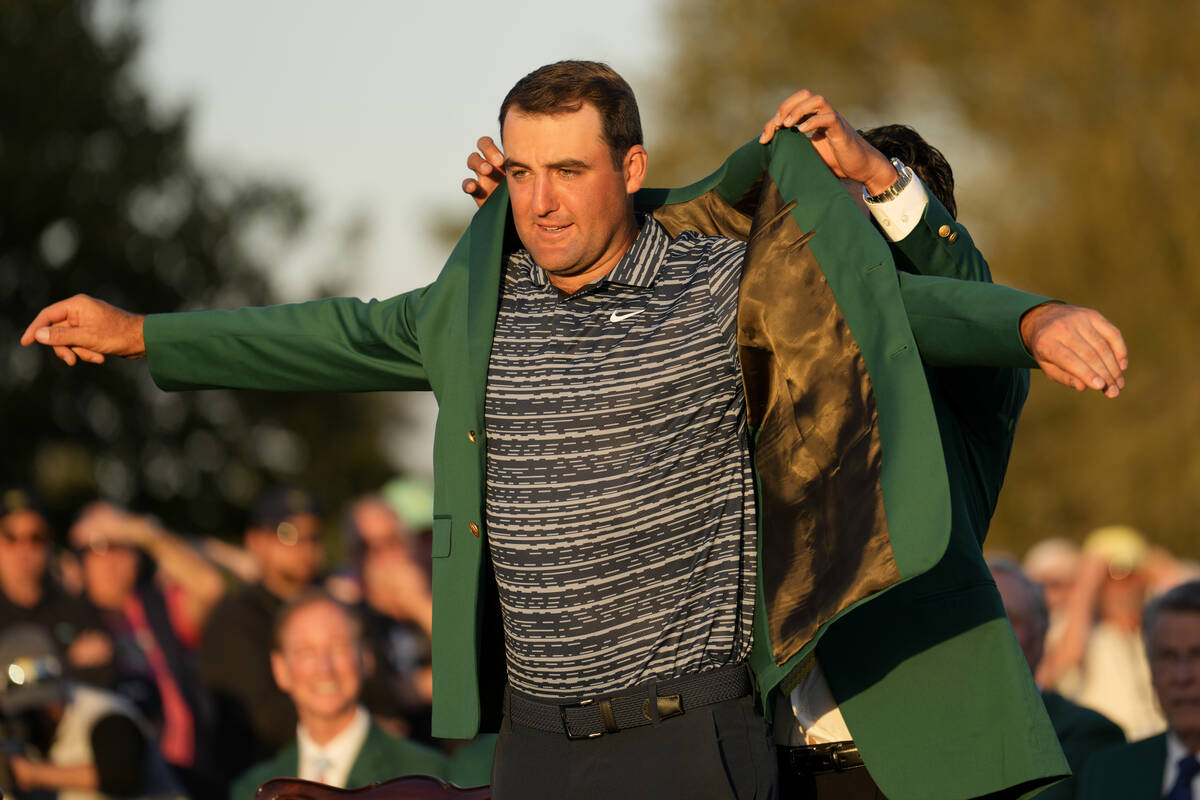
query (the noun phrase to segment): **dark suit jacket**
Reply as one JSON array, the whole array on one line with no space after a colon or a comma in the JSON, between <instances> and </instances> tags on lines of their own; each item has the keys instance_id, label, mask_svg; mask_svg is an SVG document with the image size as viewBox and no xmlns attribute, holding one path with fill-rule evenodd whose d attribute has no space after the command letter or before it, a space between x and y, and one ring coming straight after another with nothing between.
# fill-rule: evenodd
<instances>
[{"instance_id":1,"label":"dark suit jacket","mask_svg":"<svg viewBox=\"0 0 1200 800\"><path fill-rule=\"evenodd\" d=\"M751 664L763 699L812 652L821 635L838 616L939 564L950 540L951 494L934 411L917 345L932 363L1030 365L1016 329L1020 314L1043 299L995 286L921 276L896 276L889 249L803 136L784 132L766 146L749 142L706 179L680 190L642 190L635 202L675 235L684 228L748 241L739 302L738 337L760 500L759 577ZM171 389L225 386L282 390L432 389L440 404L435 443L434 596L434 734L467 739L479 729L483 713L499 710L498 696L488 691L503 682L503 650L485 539L483 400L506 238L511 231L503 188L480 209L435 284L381 303L339 299L265 309L150 316L145 329L150 370L161 387ZM970 673L1000 697L988 735L974 741L980 727L948 708L932 727L904 728L904 738L973 743L984 783L995 789L1065 773L1065 765L1010 630L998 640L990 629L927 664L937 689ZM944 760L876 744L868 758L892 797L953 796L954 781L939 789ZM912 703L936 704L938 692L879 695L856 729L890 731L911 715ZM964 624L955 607L929 617L933 642Z\"/></svg>"},{"instance_id":2,"label":"dark suit jacket","mask_svg":"<svg viewBox=\"0 0 1200 800\"><path fill-rule=\"evenodd\" d=\"M1056 784L1037 796L1041 800L1073 800L1078 788L1078 779L1090 757L1100 751L1125 744L1124 734L1120 727L1101 714L1072 702L1054 692L1043 692L1043 698L1050 718L1072 771L1074 777Z\"/></svg>"},{"instance_id":3,"label":"dark suit jacket","mask_svg":"<svg viewBox=\"0 0 1200 800\"><path fill-rule=\"evenodd\" d=\"M1167 733L1099 752L1086 762L1083 772L1079 779L1079 789L1076 796L1080 800L1159 800L1163 794L1162 786L1167 755Z\"/></svg>"},{"instance_id":4,"label":"dark suit jacket","mask_svg":"<svg viewBox=\"0 0 1200 800\"><path fill-rule=\"evenodd\" d=\"M347 788L357 788L403 775L426 774L448 780L448 762L445 756L420 744L391 736L380 729L372 722L366 738L351 768L347 781ZM271 759L254 766L235 781L230 792L230 800L252 800L258 787L268 780L278 777L298 777L298 747L295 740Z\"/></svg>"}]
</instances>

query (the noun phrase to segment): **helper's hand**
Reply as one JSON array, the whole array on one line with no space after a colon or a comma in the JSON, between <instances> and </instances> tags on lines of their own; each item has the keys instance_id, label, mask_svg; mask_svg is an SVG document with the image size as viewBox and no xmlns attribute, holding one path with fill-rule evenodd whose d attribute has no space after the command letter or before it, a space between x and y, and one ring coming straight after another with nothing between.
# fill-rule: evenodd
<instances>
[{"instance_id":1,"label":"helper's hand","mask_svg":"<svg viewBox=\"0 0 1200 800\"><path fill-rule=\"evenodd\" d=\"M484 136L477 141L478 152L474 152L467 158L467 167L475 174L474 178L465 179L462 184L463 191L475 199L477 206L481 206L505 177L503 153L490 137Z\"/></svg>"},{"instance_id":2,"label":"helper's hand","mask_svg":"<svg viewBox=\"0 0 1200 800\"><path fill-rule=\"evenodd\" d=\"M53 347L56 356L69 365L73 365L79 360L95 363L103 363L106 355L115 355L127 358L143 358L145 354L143 331L144 316L125 311L102 301L81 294L43 308L25 331L20 340L22 345L27 346L35 342Z\"/></svg>"},{"instance_id":3,"label":"helper's hand","mask_svg":"<svg viewBox=\"0 0 1200 800\"><path fill-rule=\"evenodd\" d=\"M1107 398L1116 398L1125 385L1124 370L1128 368L1128 353L1121 331L1094 309L1058 303L1045 303L1025 313L1019 323L1022 340L1045 374L1053 380L1081 391L1090 388L1103 392Z\"/></svg>"},{"instance_id":4,"label":"helper's hand","mask_svg":"<svg viewBox=\"0 0 1200 800\"><path fill-rule=\"evenodd\" d=\"M867 142L856 130L823 96L802 89L787 98L765 124L759 143L767 144L781 128L795 126L801 133L812 134L811 142L825 163L838 178L848 178L864 185L870 194L879 194L888 188L899 176L888 158Z\"/></svg>"}]
</instances>

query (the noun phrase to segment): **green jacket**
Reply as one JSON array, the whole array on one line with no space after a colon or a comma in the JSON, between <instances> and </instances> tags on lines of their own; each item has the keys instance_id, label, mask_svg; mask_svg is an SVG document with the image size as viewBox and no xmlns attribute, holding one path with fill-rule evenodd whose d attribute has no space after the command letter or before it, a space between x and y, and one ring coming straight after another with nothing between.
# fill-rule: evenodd
<instances>
[{"instance_id":1,"label":"green jacket","mask_svg":"<svg viewBox=\"0 0 1200 800\"><path fill-rule=\"evenodd\" d=\"M739 304L738 336L759 492L760 524L759 583L751 663L763 698L811 653L820 635L838 616L939 563L950 539L951 495L918 343L926 360L939 364L1029 364L1015 320L1043 299L991 285L904 274L898 281L889 249L802 136L784 133L767 146L749 142L706 179L680 190L643 190L636 200L674 235L685 228L748 240ZM342 298L264 309L151 316L144 327L153 379L165 390L227 386L281 390L367 390L432 389L440 405L435 438L434 595L435 734L470 738L480 727L482 711L499 711L496 689L504 682L502 637L485 545L483 396L505 246L512 235L502 189L476 215L434 284L378 303ZM998 787L1064 772L1058 755L1021 758L1015 770L1001 766ZM1034 693L1026 673L1023 684L1008 675L1001 690ZM872 717L908 714L906 706L883 704ZM1020 725L1052 734L1043 713ZM902 786L884 785L889 794L903 797Z\"/></svg>"},{"instance_id":2,"label":"green jacket","mask_svg":"<svg viewBox=\"0 0 1200 800\"><path fill-rule=\"evenodd\" d=\"M447 780L448 762L445 756L423 745L391 736L380 729L372 721L367 735L348 775L346 788L356 788L404 775L427 774ZM298 745L294 742L270 759L252 767L232 784L229 800L252 800L259 786L275 777L297 777L299 770Z\"/></svg>"},{"instance_id":3,"label":"green jacket","mask_svg":"<svg viewBox=\"0 0 1200 800\"><path fill-rule=\"evenodd\" d=\"M1167 756L1167 733L1102 751L1088 761L1079 780L1079 790L1076 796L1082 800L1159 800L1163 794L1163 782Z\"/></svg>"},{"instance_id":4,"label":"green jacket","mask_svg":"<svg viewBox=\"0 0 1200 800\"><path fill-rule=\"evenodd\" d=\"M1017 422L1029 386L1027 369L927 365L926 370L950 486L950 541L939 562L931 570L840 619L818 645L818 655L835 698L875 780L889 797L973 797L1008 787L1011 797L1042 786L1046 780L1068 771L982 554L982 546L1003 480ZM896 246L899 266L942 277L991 282L990 271L966 232L932 196L918 228ZM940 315L946 298L932 295L919 304L906 298L915 330L923 330L920 315ZM1022 354L1014 350L1008 363L1022 364ZM932 348L919 336L923 353ZM970 335L958 340L970 347Z\"/></svg>"}]
</instances>

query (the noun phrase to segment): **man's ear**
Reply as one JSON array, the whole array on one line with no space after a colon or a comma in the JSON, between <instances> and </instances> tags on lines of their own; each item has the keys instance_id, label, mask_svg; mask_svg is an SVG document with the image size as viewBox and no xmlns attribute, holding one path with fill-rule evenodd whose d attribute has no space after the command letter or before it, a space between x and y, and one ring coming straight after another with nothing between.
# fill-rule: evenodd
<instances>
[{"instance_id":1,"label":"man's ear","mask_svg":"<svg viewBox=\"0 0 1200 800\"><path fill-rule=\"evenodd\" d=\"M291 694L292 684L290 669L282 653L277 650L272 650L270 654L271 667L274 679L280 690L287 694Z\"/></svg>"},{"instance_id":2,"label":"man's ear","mask_svg":"<svg viewBox=\"0 0 1200 800\"><path fill-rule=\"evenodd\" d=\"M622 164L627 194L632 195L640 189L645 179L648 162L648 154L642 145L634 145L627 151Z\"/></svg>"}]
</instances>

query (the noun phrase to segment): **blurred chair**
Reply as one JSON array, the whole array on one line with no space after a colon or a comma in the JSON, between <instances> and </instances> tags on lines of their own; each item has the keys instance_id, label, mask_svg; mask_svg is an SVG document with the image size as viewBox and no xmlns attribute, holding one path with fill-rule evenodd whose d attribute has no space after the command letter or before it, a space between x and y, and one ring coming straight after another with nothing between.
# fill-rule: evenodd
<instances>
[{"instance_id":1,"label":"blurred chair","mask_svg":"<svg viewBox=\"0 0 1200 800\"><path fill-rule=\"evenodd\" d=\"M257 791L255 800L488 800L492 797L488 786L463 789L427 774L400 777L356 789L342 789L295 778L276 778L266 782ZM248 800L243 797L235 800Z\"/></svg>"}]
</instances>

